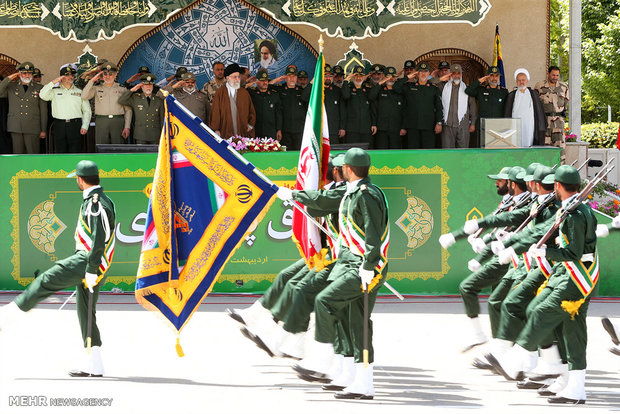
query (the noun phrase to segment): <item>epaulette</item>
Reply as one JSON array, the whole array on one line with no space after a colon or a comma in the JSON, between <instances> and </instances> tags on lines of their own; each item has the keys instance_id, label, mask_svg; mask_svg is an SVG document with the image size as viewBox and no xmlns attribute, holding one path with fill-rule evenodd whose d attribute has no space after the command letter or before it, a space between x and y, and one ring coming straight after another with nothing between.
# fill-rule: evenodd
<instances>
[{"instance_id":1,"label":"epaulette","mask_svg":"<svg viewBox=\"0 0 620 414\"><path fill-rule=\"evenodd\" d=\"M360 187L360 190L363 191L367 190L367 186L366 184L362 184Z\"/></svg>"},{"instance_id":2,"label":"epaulette","mask_svg":"<svg viewBox=\"0 0 620 414\"><path fill-rule=\"evenodd\" d=\"M98 203L99 195L100 194L97 193L93 194L92 201L93 199L93 203Z\"/></svg>"}]
</instances>

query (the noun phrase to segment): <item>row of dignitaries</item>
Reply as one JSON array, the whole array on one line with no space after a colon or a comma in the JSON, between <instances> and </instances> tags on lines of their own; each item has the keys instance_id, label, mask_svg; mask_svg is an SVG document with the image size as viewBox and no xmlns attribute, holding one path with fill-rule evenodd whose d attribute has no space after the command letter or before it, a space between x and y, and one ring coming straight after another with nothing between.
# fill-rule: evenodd
<instances>
[{"instance_id":1,"label":"row of dignitaries","mask_svg":"<svg viewBox=\"0 0 620 414\"><path fill-rule=\"evenodd\" d=\"M478 256L469 262L468 267L472 273L461 283L460 287L467 315L471 323L471 337L464 351L487 342L478 317L479 312L478 295L486 286L492 289L488 302L492 339L487 349L474 359L473 365L479 368L492 370L510 381L517 381L518 389L535 389L551 403L583 404L586 400L585 383L587 333L586 318L591 295L598 281L597 226L596 219L590 207L582 202L587 194L579 194L581 182L578 170L571 166L563 165L555 169L534 162L526 170L521 167L504 168L499 174L488 176L494 179L499 196L507 194L494 212L481 219L467 220L463 228L440 237L440 243L445 249L469 234L468 239ZM484 235L486 229L495 229Z\"/></svg>"},{"instance_id":2,"label":"row of dignitaries","mask_svg":"<svg viewBox=\"0 0 620 414\"><path fill-rule=\"evenodd\" d=\"M343 155L336 156L331 162L330 176L334 181L321 191L295 191L282 187L278 191L277 196L284 201L294 200L306 206L310 214L324 218L326 226L332 230L334 239L326 256L325 267L308 267L303 258L280 272L264 296L247 309L228 311L232 318L243 324L242 333L271 355L300 359L293 368L301 379L322 384L325 391L337 391L335 397L339 399L374 399L373 369L374 353L372 342L372 321L368 319L367 334L367 367L365 363L364 326L364 296L367 291L368 313L372 312L378 291L383 284L387 273L387 247L389 243L388 209L385 196L380 188L372 184L368 176L370 157L366 151L353 147ZM312 310L315 314L314 340L304 339ZM283 322L282 327L274 321L274 317Z\"/></svg>"},{"instance_id":3,"label":"row of dignitaries","mask_svg":"<svg viewBox=\"0 0 620 414\"><path fill-rule=\"evenodd\" d=\"M98 299L100 286L105 285L105 273L111 264L114 247L115 207L111 199L107 197L100 184L98 166L90 160L82 160L77 165L75 171L67 176L76 178L77 187L82 191L82 197L75 234L76 250L74 254L57 262L50 268L35 278L15 300L0 308L0 331L11 331L11 328L27 322L26 313L49 296L59 291L75 287L76 293L76 307L84 346L86 349L84 365L78 370L68 372L71 377L101 377L104 373L100 350L102 343L96 320L96 304Z\"/></svg>"}]
</instances>

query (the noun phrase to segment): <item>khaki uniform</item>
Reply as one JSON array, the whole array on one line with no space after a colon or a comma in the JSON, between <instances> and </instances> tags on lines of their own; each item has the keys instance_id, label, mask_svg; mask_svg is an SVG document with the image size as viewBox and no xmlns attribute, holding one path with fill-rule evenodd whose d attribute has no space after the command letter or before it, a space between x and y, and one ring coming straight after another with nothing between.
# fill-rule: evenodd
<instances>
[{"instance_id":1,"label":"khaki uniform","mask_svg":"<svg viewBox=\"0 0 620 414\"><path fill-rule=\"evenodd\" d=\"M124 106L119 103L120 96L128 90L116 82L110 87L103 85L103 83L95 86L91 79L86 85L82 91L82 99L88 101L94 98L95 126L96 144L120 144L124 142L122 135L122 129L131 127L132 110L128 106Z\"/></svg>"},{"instance_id":2,"label":"khaki uniform","mask_svg":"<svg viewBox=\"0 0 620 414\"><path fill-rule=\"evenodd\" d=\"M151 144L159 142L162 127L164 119L164 109L163 100L155 95L151 95L150 101L143 92L136 92L126 91L119 99L119 103L128 106L133 110L134 118L134 127L133 136L136 144Z\"/></svg>"},{"instance_id":3,"label":"khaki uniform","mask_svg":"<svg viewBox=\"0 0 620 414\"><path fill-rule=\"evenodd\" d=\"M202 120L206 125L209 120L210 104L205 94L197 89L190 94L181 88L177 89L173 89L171 85L168 85L162 89L167 91L174 96L174 98L191 112ZM160 90L157 94L157 96L163 99L163 95Z\"/></svg>"},{"instance_id":4,"label":"khaki uniform","mask_svg":"<svg viewBox=\"0 0 620 414\"><path fill-rule=\"evenodd\" d=\"M47 103L38 97L42 86L34 83L29 84L25 91L21 81L13 82L7 77L0 84L0 98L7 98L9 105L7 119L7 131L11 133L13 148L13 153L18 154L28 153L32 154L40 152L39 140L40 132L47 132L47 122L48 116Z\"/></svg>"},{"instance_id":5,"label":"khaki uniform","mask_svg":"<svg viewBox=\"0 0 620 414\"><path fill-rule=\"evenodd\" d=\"M565 109L566 105L569 100L569 90L568 85L560 81L557 82L555 87L551 87L548 80L536 84L535 89L539 94L541 100L547 121L547 130L545 136L545 145L551 145L562 148L561 158L563 162L565 158L565 133L564 129L565 117Z\"/></svg>"}]
</instances>

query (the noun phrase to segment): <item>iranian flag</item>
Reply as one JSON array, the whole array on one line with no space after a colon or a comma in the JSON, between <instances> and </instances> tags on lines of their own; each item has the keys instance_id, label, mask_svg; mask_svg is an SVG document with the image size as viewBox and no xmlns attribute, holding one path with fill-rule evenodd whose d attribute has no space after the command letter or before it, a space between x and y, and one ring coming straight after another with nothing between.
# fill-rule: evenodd
<instances>
[{"instance_id":1,"label":"iranian flag","mask_svg":"<svg viewBox=\"0 0 620 414\"><path fill-rule=\"evenodd\" d=\"M330 148L329 135L326 112L324 106L324 89L323 85L324 73L324 59L321 51L317 61L308 108L306 115L298 165L295 189L300 190L317 190L323 188L325 183L328 165ZM295 208L293 218L293 237L303 257L310 268L316 267L322 260L321 251L322 247L320 230Z\"/></svg>"}]
</instances>

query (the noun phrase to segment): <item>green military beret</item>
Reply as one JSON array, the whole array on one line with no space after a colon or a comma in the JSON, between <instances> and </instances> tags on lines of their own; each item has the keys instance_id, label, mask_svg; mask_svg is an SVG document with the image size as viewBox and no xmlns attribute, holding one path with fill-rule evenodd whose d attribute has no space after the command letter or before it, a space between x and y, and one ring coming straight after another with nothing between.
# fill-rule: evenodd
<instances>
[{"instance_id":1,"label":"green military beret","mask_svg":"<svg viewBox=\"0 0 620 414\"><path fill-rule=\"evenodd\" d=\"M581 184L581 179L578 170L571 166L567 165L562 165L556 169L554 174L547 175L542 181L543 184L551 184L555 181L559 182L563 184Z\"/></svg>"},{"instance_id":2,"label":"green military beret","mask_svg":"<svg viewBox=\"0 0 620 414\"><path fill-rule=\"evenodd\" d=\"M327 74L332 73L332 68L329 64L325 64L324 67L324 73Z\"/></svg>"},{"instance_id":3,"label":"green military beret","mask_svg":"<svg viewBox=\"0 0 620 414\"><path fill-rule=\"evenodd\" d=\"M296 66L292 65L289 65L286 69L285 73L287 74L285 75L297 75L298 72Z\"/></svg>"},{"instance_id":4,"label":"green military beret","mask_svg":"<svg viewBox=\"0 0 620 414\"><path fill-rule=\"evenodd\" d=\"M511 168L512 167L503 167L498 174L489 174L488 177L494 180L504 179L508 179L508 174Z\"/></svg>"},{"instance_id":5,"label":"green military beret","mask_svg":"<svg viewBox=\"0 0 620 414\"><path fill-rule=\"evenodd\" d=\"M308 74L307 71L303 70L302 70L298 72L298 78L308 78Z\"/></svg>"},{"instance_id":6,"label":"green military beret","mask_svg":"<svg viewBox=\"0 0 620 414\"><path fill-rule=\"evenodd\" d=\"M141 83L145 84L146 85L154 84L156 80L156 76L150 73L144 73L140 78Z\"/></svg>"},{"instance_id":7,"label":"green military beret","mask_svg":"<svg viewBox=\"0 0 620 414\"><path fill-rule=\"evenodd\" d=\"M537 162L533 162L535 163L532 163L527 167L526 172L524 177L524 181L532 181L533 179L533 175L537 167L543 165Z\"/></svg>"},{"instance_id":8,"label":"green military beret","mask_svg":"<svg viewBox=\"0 0 620 414\"><path fill-rule=\"evenodd\" d=\"M115 64L111 63L107 63L100 68L105 72L115 72L117 71L117 67Z\"/></svg>"},{"instance_id":9,"label":"green military beret","mask_svg":"<svg viewBox=\"0 0 620 414\"><path fill-rule=\"evenodd\" d=\"M524 168L519 166L516 166L511 168L508 174L508 178L510 181L524 183L524 179L526 170Z\"/></svg>"},{"instance_id":10,"label":"green military beret","mask_svg":"<svg viewBox=\"0 0 620 414\"><path fill-rule=\"evenodd\" d=\"M394 67L390 66L386 68L384 72L386 76L391 75L396 75L397 73L396 69Z\"/></svg>"},{"instance_id":11,"label":"green military beret","mask_svg":"<svg viewBox=\"0 0 620 414\"><path fill-rule=\"evenodd\" d=\"M341 153L340 153L333 158L331 162L332 162L333 167L342 167L344 164L345 154Z\"/></svg>"},{"instance_id":12,"label":"green military beret","mask_svg":"<svg viewBox=\"0 0 620 414\"><path fill-rule=\"evenodd\" d=\"M550 167L542 165L539 165L535 170L533 174L531 179L529 180L528 179L529 176L526 176L525 181L532 181L542 182L545 177L554 173L553 169Z\"/></svg>"},{"instance_id":13,"label":"green military beret","mask_svg":"<svg viewBox=\"0 0 620 414\"><path fill-rule=\"evenodd\" d=\"M417 69L419 71L430 71L430 66L425 62L420 62L419 64L418 62Z\"/></svg>"},{"instance_id":14,"label":"green military beret","mask_svg":"<svg viewBox=\"0 0 620 414\"><path fill-rule=\"evenodd\" d=\"M344 70L343 69L340 65L337 65L332 68L332 71L335 75L344 74Z\"/></svg>"},{"instance_id":15,"label":"green military beret","mask_svg":"<svg viewBox=\"0 0 620 414\"><path fill-rule=\"evenodd\" d=\"M33 72L35 68L34 64L31 62L27 61L17 65L16 70L18 70L20 72L33 73Z\"/></svg>"},{"instance_id":16,"label":"green military beret","mask_svg":"<svg viewBox=\"0 0 620 414\"><path fill-rule=\"evenodd\" d=\"M146 66L140 66L138 70L138 73L150 73L150 69Z\"/></svg>"},{"instance_id":17,"label":"green military beret","mask_svg":"<svg viewBox=\"0 0 620 414\"><path fill-rule=\"evenodd\" d=\"M365 75L365 72L364 67L358 65L354 67L353 72L356 75Z\"/></svg>"},{"instance_id":18,"label":"green military beret","mask_svg":"<svg viewBox=\"0 0 620 414\"><path fill-rule=\"evenodd\" d=\"M259 81L268 81L270 80L269 76L268 71L267 69L261 69L257 72L256 79Z\"/></svg>"},{"instance_id":19,"label":"green military beret","mask_svg":"<svg viewBox=\"0 0 620 414\"><path fill-rule=\"evenodd\" d=\"M78 162L75 171L67 175L68 178L78 176L82 177L95 176L99 175L99 170L97 165L95 162L88 160L82 160Z\"/></svg>"},{"instance_id":20,"label":"green military beret","mask_svg":"<svg viewBox=\"0 0 620 414\"><path fill-rule=\"evenodd\" d=\"M496 66L490 66L488 69L487 74L489 75L496 74L500 74L499 68Z\"/></svg>"},{"instance_id":21,"label":"green military beret","mask_svg":"<svg viewBox=\"0 0 620 414\"><path fill-rule=\"evenodd\" d=\"M446 61L441 61L438 66L438 69L450 69L450 64Z\"/></svg>"},{"instance_id":22,"label":"green military beret","mask_svg":"<svg viewBox=\"0 0 620 414\"><path fill-rule=\"evenodd\" d=\"M195 82L196 78L195 74L190 72L186 72L181 75L181 78L183 81L194 80Z\"/></svg>"},{"instance_id":23,"label":"green military beret","mask_svg":"<svg viewBox=\"0 0 620 414\"><path fill-rule=\"evenodd\" d=\"M70 75L74 75L78 72L70 65L68 65L60 69L60 75L63 76Z\"/></svg>"},{"instance_id":24,"label":"green military beret","mask_svg":"<svg viewBox=\"0 0 620 414\"><path fill-rule=\"evenodd\" d=\"M351 166L364 167L370 167L370 157L368 153L364 150L360 148L355 147L349 149L344 156L343 163Z\"/></svg>"},{"instance_id":25,"label":"green military beret","mask_svg":"<svg viewBox=\"0 0 620 414\"><path fill-rule=\"evenodd\" d=\"M404 63L404 68L414 68L415 65L413 60L406 60Z\"/></svg>"}]
</instances>

